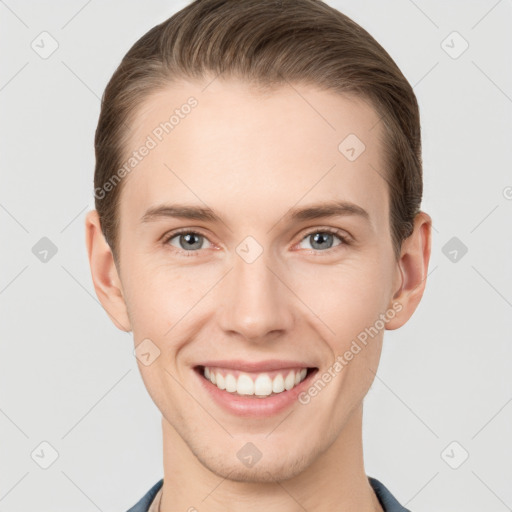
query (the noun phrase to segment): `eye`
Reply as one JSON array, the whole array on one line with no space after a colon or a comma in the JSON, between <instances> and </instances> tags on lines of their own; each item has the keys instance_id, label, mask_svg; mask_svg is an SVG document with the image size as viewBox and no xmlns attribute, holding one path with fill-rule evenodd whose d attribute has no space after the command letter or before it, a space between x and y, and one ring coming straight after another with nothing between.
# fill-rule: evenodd
<instances>
[{"instance_id":1,"label":"eye","mask_svg":"<svg viewBox=\"0 0 512 512\"><path fill-rule=\"evenodd\" d=\"M200 249L205 249L213 247L206 236L198 232L188 229L173 232L164 238L163 244L172 246L173 250L185 256L195 256L200 254ZM318 228L305 235L301 242L310 241L312 252L326 252L339 246L350 245L350 239L339 230L331 228ZM338 244L332 244L335 237L339 240ZM205 240L209 246L204 246Z\"/></svg>"},{"instance_id":2,"label":"eye","mask_svg":"<svg viewBox=\"0 0 512 512\"><path fill-rule=\"evenodd\" d=\"M318 229L308 232L302 241L309 241L314 251L326 252L330 249L343 245L349 245L350 243L348 237L343 235L341 231L332 228ZM341 242L333 246L333 239L336 238Z\"/></svg>"},{"instance_id":3,"label":"eye","mask_svg":"<svg viewBox=\"0 0 512 512\"><path fill-rule=\"evenodd\" d=\"M208 239L200 233L189 230L183 230L173 233L164 240L164 245L170 245L178 249L178 252L187 253L186 256L191 256L200 249L205 249L203 242ZM170 242L176 238L176 244Z\"/></svg>"}]
</instances>

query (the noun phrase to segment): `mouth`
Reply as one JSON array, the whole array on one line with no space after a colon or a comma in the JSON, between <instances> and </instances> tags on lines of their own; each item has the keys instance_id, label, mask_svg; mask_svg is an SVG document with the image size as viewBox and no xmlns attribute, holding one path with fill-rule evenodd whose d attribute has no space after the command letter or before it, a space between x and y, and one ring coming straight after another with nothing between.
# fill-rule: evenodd
<instances>
[{"instance_id":1,"label":"mouth","mask_svg":"<svg viewBox=\"0 0 512 512\"><path fill-rule=\"evenodd\" d=\"M302 386L305 381L309 381L312 375L318 371L318 367L303 367L280 369L270 371L248 372L227 368L198 365L193 368L199 376L209 384L218 390L237 397L266 399L285 394Z\"/></svg>"},{"instance_id":2,"label":"mouth","mask_svg":"<svg viewBox=\"0 0 512 512\"><path fill-rule=\"evenodd\" d=\"M261 364L257 371L244 371L216 366L198 365L192 368L200 386L199 392L204 393L208 399L226 413L245 419L252 419L272 417L300 402L300 396L311 384L315 374L319 371L319 367L301 367L275 368L277 364L265 365L267 371L263 371ZM253 369L255 365L246 364L244 370ZM267 369L273 366L273 370Z\"/></svg>"}]
</instances>

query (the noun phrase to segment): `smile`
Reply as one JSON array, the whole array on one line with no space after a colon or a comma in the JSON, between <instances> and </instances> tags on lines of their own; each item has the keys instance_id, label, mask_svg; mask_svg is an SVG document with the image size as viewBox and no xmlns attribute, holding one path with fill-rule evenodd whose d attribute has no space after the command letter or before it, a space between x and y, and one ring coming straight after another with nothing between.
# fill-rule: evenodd
<instances>
[{"instance_id":1,"label":"smile","mask_svg":"<svg viewBox=\"0 0 512 512\"><path fill-rule=\"evenodd\" d=\"M260 397L265 397L291 390L306 378L308 368L301 368L281 370L276 370L268 372L252 373L228 369L208 367L203 367L203 373L204 377L221 390L240 395L254 395Z\"/></svg>"},{"instance_id":2,"label":"smile","mask_svg":"<svg viewBox=\"0 0 512 512\"><path fill-rule=\"evenodd\" d=\"M262 371L245 371L212 366L199 365L194 368L194 372L198 377L200 386L213 401L218 406L226 412L241 417L261 417L272 416L287 409L298 402L298 397L310 384L314 374L318 373L318 367L300 367Z\"/></svg>"}]
</instances>

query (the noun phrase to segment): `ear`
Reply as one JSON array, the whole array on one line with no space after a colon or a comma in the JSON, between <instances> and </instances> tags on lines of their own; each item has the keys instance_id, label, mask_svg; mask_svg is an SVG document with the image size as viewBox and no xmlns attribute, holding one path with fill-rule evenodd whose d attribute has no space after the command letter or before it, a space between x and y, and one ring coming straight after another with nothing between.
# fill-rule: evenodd
<instances>
[{"instance_id":1,"label":"ear","mask_svg":"<svg viewBox=\"0 0 512 512\"><path fill-rule=\"evenodd\" d=\"M392 330L397 329L406 323L415 311L423 295L425 287L431 250L431 229L432 221L429 215L424 212L420 212L415 216L413 233L402 243L400 259L397 264L397 276L395 289L399 288L391 300L390 308L397 311L396 316L386 323L386 330Z\"/></svg>"},{"instance_id":2,"label":"ear","mask_svg":"<svg viewBox=\"0 0 512 512\"><path fill-rule=\"evenodd\" d=\"M131 332L131 327L127 307L123 296L121 283L111 250L104 237L102 232L97 210L92 210L87 213L85 223L86 245L92 278L96 293L103 307L116 327L126 332Z\"/></svg>"}]
</instances>

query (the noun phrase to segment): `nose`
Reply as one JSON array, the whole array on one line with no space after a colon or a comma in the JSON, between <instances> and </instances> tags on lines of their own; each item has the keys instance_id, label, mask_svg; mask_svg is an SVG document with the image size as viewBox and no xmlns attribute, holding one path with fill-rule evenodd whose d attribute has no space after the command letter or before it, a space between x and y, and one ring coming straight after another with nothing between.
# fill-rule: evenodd
<instances>
[{"instance_id":1,"label":"nose","mask_svg":"<svg viewBox=\"0 0 512 512\"><path fill-rule=\"evenodd\" d=\"M270 338L274 339L292 329L294 318L294 294L286 285L286 276L278 270L279 266L272 262L265 251L254 261L248 262L235 254L233 267L222 286L219 308L219 319L220 327L226 335L235 336L235 332L240 338L259 343L264 342Z\"/></svg>"}]
</instances>

